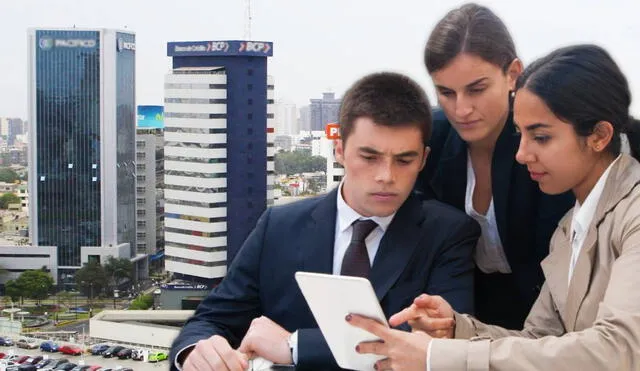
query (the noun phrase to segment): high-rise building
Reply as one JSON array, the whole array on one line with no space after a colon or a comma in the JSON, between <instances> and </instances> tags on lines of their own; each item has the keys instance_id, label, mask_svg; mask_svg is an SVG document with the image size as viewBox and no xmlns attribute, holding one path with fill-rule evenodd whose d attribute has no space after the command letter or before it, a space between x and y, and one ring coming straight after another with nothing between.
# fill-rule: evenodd
<instances>
[{"instance_id":1,"label":"high-rise building","mask_svg":"<svg viewBox=\"0 0 640 371\"><path fill-rule=\"evenodd\" d=\"M297 129L292 135L296 135L300 134L301 131L310 131L311 129L311 123L310 106L308 106L310 105L304 106L299 109L299 113Z\"/></svg>"},{"instance_id":2,"label":"high-rise building","mask_svg":"<svg viewBox=\"0 0 640 371\"><path fill-rule=\"evenodd\" d=\"M274 106L275 110L275 135L293 135L298 134L299 130L298 125L298 113L296 107L296 105L290 102L282 101L276 101Z\"/></svg>"},{"instance_id":3,"label":"high-rise building","mask_svg":"<svg viewBox=\"0 0 640 371\"><path fill-rule=\"evenodd\" d=\"M199 41L195 42L172 42L168 44L168 55L173 58L173 68L165 79L165 269L178 277L209 284L225 276L227 267L267 206L273 203L273 84L267 74L267 57L272 55L273 43L246 41Z\"/></svg>"},{"instance_id":4,"label":"high-rise building","mask_svg":"<svg viewBox=\"0 0 640 371\"><path fill-rule=\"evenodd\" d=\"M310 131L324 131L326 125L330 123L338 122L339 108L341 103L341 99L336 99L334 93L323 93L323 97L320 99L311 99L310 112Z\"/></svg>"},{"instance_id":5,"label":"high-rise building","mask_svg":"<svg viewBox=\"0 0 640 371\"><path fill-rule=\"evenodd\" d=\"M33 246L57 246L59 283L73 286L75 271L90 259L102 262L109 256L124 257L136 262L136 278L143 277L146 261L145 256L136 256L135 182L135 36L132 32L105 29L29 29L29 122L30 148L29 153L30 239Z\"/></svg>"},{"instance_id":6,"label":"high-rise building","mask_svg":"<svg viewBox=\"0 0 640 371\"><path fill-rule=\"evenodd\" d=\"M153 267L161 266L164 246L164 208L163 191L164 169L164 134L163 106L138 106L138 114L136 138L136 216L137 254L147 254Z\"/></svg>"}]
</instances>

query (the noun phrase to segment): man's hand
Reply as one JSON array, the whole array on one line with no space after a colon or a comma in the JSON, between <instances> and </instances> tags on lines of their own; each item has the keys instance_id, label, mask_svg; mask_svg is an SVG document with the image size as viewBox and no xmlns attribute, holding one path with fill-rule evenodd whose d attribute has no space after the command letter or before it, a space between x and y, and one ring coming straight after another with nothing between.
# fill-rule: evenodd
<instances>
[{"instance_id":1,"label":"man's hand","mask_svg":"<svg viewBox=\"0 0 640 371\"><path fill-rule=\"evenodd\" d=\"M455 324L453 310L446 300L439 296L431 296L426 294L422 294L414 300L412 305L393 315L389 320L390 326L395 327L405 322L410 325L413 331L422 331L435 338L454 338Z\"/></svg>"},{"instance_id":2,"label":"man's hand","mask_svg":"<svg viewBox=\"0 0 640 371\"><path fill-rule=\"evenodd\" d=\"M248 355L252 358L258 356L277 364L293 364L291 353L288 343L288 340L291 334L273 321L266 317L262 316L253 320L248 331L243 340L238 350L239 351Z\"/></svg>"},{"instance_id":3,"label":"man's hand","mask_svg":"<svg viewBox=\"0 0 640 371\"><path fill-rule=\"evenodd\" d=\"M248 357L244 354L236 350L232 349L227 340L221 336L215 335L208 339L200 340L187 356L183 364L182 371L245 371L248 367Z\"/></svg>"}]
</instances>

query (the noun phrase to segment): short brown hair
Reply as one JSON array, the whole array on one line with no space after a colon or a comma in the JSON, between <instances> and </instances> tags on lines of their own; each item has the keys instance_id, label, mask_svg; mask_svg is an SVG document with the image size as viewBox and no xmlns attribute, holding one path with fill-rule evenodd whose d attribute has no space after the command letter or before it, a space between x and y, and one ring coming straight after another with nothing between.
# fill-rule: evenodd
<instances>
[{"instance_id":1,"label":"short brown hair","mask_svg":"<svg viewBox=\"0 0 640 371\"><path fill-rule=\"evenodd\" d=\"M506 72L509 66L517 56L513 40L507 28L501 19L488 8L474 3L469 3L452 10L442 19L438 23L430 35L425 49L424 62L429 73L435 72L445 67L457 56L462 53L469 53L497 66Z\"/></svg>"},{"instance_id":2,"label":"short brown hair","mask_svg":"<svg viewBox=\"0 0 640 371\"><path fill-rule=\"evenodd\" d=\"M395 127L404 126L413 126L421 129L424 145L430 141L432 120L430 104L424 90L414 81L405 75L389 72L382 72L368 75L362 78L352 85L344 95L340 108L339 119L341 140L346 141L353 129L353 124L356 119L363 117L368 117L378 125Z\"/></svg>"}]
</instances>

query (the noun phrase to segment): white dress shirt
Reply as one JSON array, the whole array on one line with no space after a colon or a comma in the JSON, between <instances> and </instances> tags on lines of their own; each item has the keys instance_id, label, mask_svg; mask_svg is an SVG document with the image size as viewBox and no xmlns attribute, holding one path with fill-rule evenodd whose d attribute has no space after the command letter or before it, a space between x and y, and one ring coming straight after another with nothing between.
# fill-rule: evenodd
<instances>
[{"instance_id":1,"label":"white dress shirt","mask_svg":"<svg viewBox=\"0 0 640 371\"><path fill-rule=\"evenodd\" d=\"M620 157L619 155L609 166L601 176L593 188L586 197L582 206L577 200L574 206L570 234L572 251L568 273L568 284L570 284L574 269L587 234L590 225L592 221L610 171L612 167Z\"/></svg>"},{"instance_id":2,"label":"white dress shirt","mask_svg":"<svg viewBox=\"0 0 640 371\"><path fill-rule=\"evenodd\" d=\"M467 156L467 183L465 201L465 212L479 223L482 232L477 244L475 252L475 258L476 264L481 271L485 273L493 273L497 272L504 273L511 273L511 269L505 254L501 241L498 229L494 208L493 195L486 215L482 215L475 210L473 204L473 195L476 183L475 175L469 154Z\"/></svg>"}]
</instances>

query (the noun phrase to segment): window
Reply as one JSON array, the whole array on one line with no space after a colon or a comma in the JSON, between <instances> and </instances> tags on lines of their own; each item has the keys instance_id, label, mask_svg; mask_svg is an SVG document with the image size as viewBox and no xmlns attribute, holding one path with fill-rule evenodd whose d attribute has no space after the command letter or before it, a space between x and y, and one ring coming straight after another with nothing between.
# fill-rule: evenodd
<instances>
[{"instance_id":1,"label":"window","mask_svg":"<svg viewBox=\"0 0 640 371\"><path fill-rule=\"evenodd\" d=\"M247 119L250 120L252 120L253 116L253 115L252 113L248 113L247 115Z\"/></svg>"},{"instance_id":2,"label":"window","mask_svg":"<svg viewBox=\"0 0 640 371\"><path fill-rule=\"evenodd\" d=\"M253 87L253 84L248 84L247 87L248 91L252 91Z\"/></svg>"},{"instance_id":3,"label":"window","mask_svg":"<svg viewBox=\"0 0 640 371\"><path fill-rule=\"evenodd\" d=\"M253 103L253 99L249 98L247 102L248 105L252 105Z\"/></svg>"},{"instance_id":4,"label":"window","mask_svg":"<svg viewBox=\"0 0 640 371\"><path fill-rule=\"evenodd\" d=\"M248 69L247 74L249 76L253 76L253 69Z\"/></svg>"},{"instance_id":5,"label":"window","mask_svg":"<svg viewBox=\"0 0 640 371\"><path fill-rule=\"evenodd\" d=\"M248 128L247 130L247 134L250 135L254 134L253 133L253 129L252 128Z\"/></svg>"}]
</instances>

